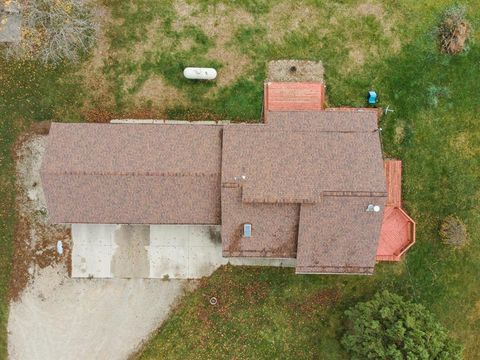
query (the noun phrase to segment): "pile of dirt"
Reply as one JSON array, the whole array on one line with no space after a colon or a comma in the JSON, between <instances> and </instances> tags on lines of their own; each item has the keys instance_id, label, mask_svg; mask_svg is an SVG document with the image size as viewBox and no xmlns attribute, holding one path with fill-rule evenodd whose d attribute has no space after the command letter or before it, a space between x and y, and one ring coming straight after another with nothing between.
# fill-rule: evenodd
<instances>
[{"instance_id":1,"label":"pile of dirt","mask_svg":"<svg viewBox=\"0 0 480 360\"><path fill-rule=\"evenodd\" d=\"M33 127L31 131L25 134L18 139L14 149L16 164L16 222L14 240L13 270L10 287L10 297L17 300L23 290L39 270L53 264L64 263L70 272L71 231L69 226L48 224L48 217L45 200L40 177L40 168L48 137L42 134L48 133L49 123L43 123ZM62 241L64 251L62 255L58 254L56 249L58 240Z\"/></svg>"}]
</instances>

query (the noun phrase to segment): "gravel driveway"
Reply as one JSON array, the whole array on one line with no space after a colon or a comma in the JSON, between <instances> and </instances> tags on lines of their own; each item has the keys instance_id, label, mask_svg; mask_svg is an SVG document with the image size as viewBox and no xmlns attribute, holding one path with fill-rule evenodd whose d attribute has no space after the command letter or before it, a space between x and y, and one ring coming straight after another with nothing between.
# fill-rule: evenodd
<instances>
[{"instance_id":1,"label":"gravel driveway","mask_svg":"<svg viewBox=\"0 0 480 360\"><path fill-rule=\"evenodd\" d=\"M8 353L11 359L53 360L88 359L126 359L165 319L178 298L182 296L186 290L194 287L194 283L183 280L113 279L69 279L64 265L54 265L39 271L19 300L11 304L8 327L9 339Z\"/></svg>"}]
</instances>

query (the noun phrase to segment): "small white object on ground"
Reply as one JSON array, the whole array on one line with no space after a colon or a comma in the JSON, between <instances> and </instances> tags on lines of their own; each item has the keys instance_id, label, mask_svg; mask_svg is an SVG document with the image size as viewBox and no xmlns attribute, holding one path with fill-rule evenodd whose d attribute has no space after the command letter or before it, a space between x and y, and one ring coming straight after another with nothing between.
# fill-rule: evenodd
<instances>
[{"instance_id":1,"label":"small white object on ground","mask_svg":"<svg viewBox=\"0 0 480 360\"><path fill-rule=\"evenodd\" d=\"M189 79L208 80L212 80L216 78L217 74L216 70L212 68L210 68L186 67L183 72L185 78Z\"/></svg>"},{"instance_id":2,"label":"small white object on ground","mask_svg":"<svg viewBox=\"0 0 480 360\"><path fill-rule=\"evenodd\" d=\"M57 253L60 255L64 254L63 253L63 245L62 241L58 240L60 241L57 241Z\"/></svg>"}]
</instances>

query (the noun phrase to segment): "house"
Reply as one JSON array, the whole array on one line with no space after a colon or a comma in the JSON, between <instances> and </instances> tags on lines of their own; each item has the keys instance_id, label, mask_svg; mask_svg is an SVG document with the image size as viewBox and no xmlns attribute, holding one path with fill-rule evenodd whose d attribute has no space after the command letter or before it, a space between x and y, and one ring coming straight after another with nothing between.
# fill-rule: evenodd
<instances>
[{"instance_id":1,"label":"house","mask_svg":"<svg viewBox=\"0 0 480 360\"><path fill-rule=\"evenodd\" d=\"M267 83L265 87L265 121L261 124L75 124L52 123L48 144L41 171L50 220L54 223L119 224L221 224L223 257L296 258L296 273L373 274L380 239L390 240L381 235L385 209L389 198L378 126L378 112L374 109L324 109L324 83ZM396 257L382 260L399 260L398 251ZM397 231L391 225L387 231Z\"/></svg>"}]
</instances>

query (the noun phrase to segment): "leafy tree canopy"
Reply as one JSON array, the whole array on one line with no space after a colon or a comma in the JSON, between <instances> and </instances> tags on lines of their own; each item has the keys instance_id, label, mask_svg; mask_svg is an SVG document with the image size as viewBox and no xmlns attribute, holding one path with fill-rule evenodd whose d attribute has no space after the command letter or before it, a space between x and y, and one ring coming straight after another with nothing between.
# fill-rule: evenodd
<instances>
[{"instance_id":1,"label":"leafy tree canopy","mask_svg":"<svg viewBox=\"0 0 480 360\"><path fill-rule=\"evenodd\" d=\"M375 295L370 301L359 303L345 312L347 320L347 331L342 339L342 344L349 352L353 359L389 359L394 360L409 359L462 360L462 347L449 337L444 327L438 323L424 306L403 300L401 296L385 291Z\"/></svg>"}]
</instances>

